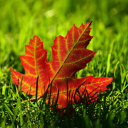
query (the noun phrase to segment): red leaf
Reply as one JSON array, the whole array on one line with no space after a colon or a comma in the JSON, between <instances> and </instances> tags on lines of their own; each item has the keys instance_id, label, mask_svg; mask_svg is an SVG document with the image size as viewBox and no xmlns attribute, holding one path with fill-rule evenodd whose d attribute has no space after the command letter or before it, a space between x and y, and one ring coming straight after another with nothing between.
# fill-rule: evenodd
<instances>
[{"instance_id":1,"label":"red leaf","mask_svg":"<svg viewBox=\"0 0 128 128\"><path fill-rule=\"evenodd\" d=\"M21 76L23 76L22 86L21 89L24 93L34 95L35 97L36 93L36 80L39 75L38 84L38 98L42 97L46 91L49 85L52 85L51 94L51 96L55 101L57 97L58 88L59 89L59 93L58 102L57 108L61 109L67 107L67 81L68 83L68 90L70 93L70 97L69 95L68 100L75 104L74 97L73 99L74 95L76 99L80 101L79 96L75 95L76 90L79 86L79 93L84 96L86 94L81 94L85 91L85 86L88 93L89 93L89 97L95 96L99 93L108 89L105 87L112 82L112 78L106 78L102 77L98 78L93 78L93 76L84 77L79 79L75 77L76 72L86 67L86 64L89 63L94 56L96 52L86 49L87 46L92 38L93 37L89 35L91 28L90 29L91 21L84 25L82 24L78 29L74 24L73 26L67 34L65 38L61 36L55 37L54 43L52 47L52 59L49 63L47 60L47 52L48 51L43 48L43 42L36 36L35 35L33 39L31 39L29 45L26 45L25 48L26 55L20 56L21 62L25 70L25 74L20 74L22 73L17 72L10 68L11 72L12 82L16 84L19 88L21 81Z\"/></svg>"}]
</instances>

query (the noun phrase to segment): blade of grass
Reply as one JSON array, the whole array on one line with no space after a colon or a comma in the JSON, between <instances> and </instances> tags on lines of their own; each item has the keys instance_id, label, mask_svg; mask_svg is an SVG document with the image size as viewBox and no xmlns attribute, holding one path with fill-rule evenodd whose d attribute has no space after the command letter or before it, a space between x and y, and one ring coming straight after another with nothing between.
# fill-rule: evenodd
<instances>
[{"instance_id":1,"label":"blade of grass","mask_svg":"<svg viewBox=\"0 0 128 128\"><path fill-rule=\"evenodd\" d=\"M23 122L22 109L21 105L22 107L21 102L21 95L22 91L21 93L22 84L23 76L21 78L20 90L20 94L19 92L20 96L19 94L17 103L19 107L19 111L20 119L20 125L22 128Z\"/></svg>"},{"instance_id":2,"label":"blade of grass","mask_svg":"<svg viewBox=\"0 0 128 128\"><path fill-rule=\"evenodd\" d=\"M36 82L36 104L37 102L38 97L37 99L38 96L38 83L39 77L38 75Z\"/></svg>"}]
</instances>

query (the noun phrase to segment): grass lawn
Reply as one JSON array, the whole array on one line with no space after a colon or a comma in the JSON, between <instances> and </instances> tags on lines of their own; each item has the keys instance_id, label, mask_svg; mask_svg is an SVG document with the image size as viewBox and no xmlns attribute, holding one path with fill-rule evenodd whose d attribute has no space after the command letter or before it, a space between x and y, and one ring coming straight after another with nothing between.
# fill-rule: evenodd
<instances>
[{"instance_id":1,"label":"grass lawn","mask_svg":"<svg viewBox=\"0 0 128 128\"><path fill-rule=\"evenodd\" d=\"M17 128L23 127L58 128L81 128L85 127L90 128L127 128L128 126L128 53L128 7L127 9L128 1L126 0L103 0L105 1L97 0L77 0L27 0L29 1L21 0L0 0L0 70L0 128L8 127ZM60 35L65 36L74 23L78 28L82 23L84 24L90 20L93 21L91 27L91 34L93 37L87 48L97 52L95 56L85 69L77 72L76 77L81 78L81 77L93 75L95 77L113 77L113 83L107 86L108 90L104 92L104 96L99 95L99 101L89 104L82 104L74 105L76 111L71 116L67 114L63 115L59 115L59 113L54 113L48 106L43 98L36 102L32 102L29 100L31 96L27 96L24 92L19 92L17 86L11 82L12 80L10 74L10 67L24 74L24 70L20 60L20 56L25 54L25 45L29 44L30 39L35 35L39 36L44 43L44 48L47 49L48 60L50 61L52 56L51 53L51 47L56 36Z\"/></svg>"}]
</instances>

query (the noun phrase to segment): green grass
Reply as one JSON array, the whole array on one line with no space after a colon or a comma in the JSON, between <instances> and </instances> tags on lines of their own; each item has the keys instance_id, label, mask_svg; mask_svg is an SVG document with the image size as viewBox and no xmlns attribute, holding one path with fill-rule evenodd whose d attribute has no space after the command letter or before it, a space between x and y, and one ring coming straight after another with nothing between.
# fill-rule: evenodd
<instances>
[{"instance_id":1,"label":"green grass","mask_svg":"<svg viewBox=\"0 0 128 128\"><path fill-rule=\"evenodd\" d=\"M7 0L5 1L0 1L0 74L0 127L4 128L13 127L45 127L52 128L61 127L73 128L75 127L102 128L108 127L113 128L113 127L120 128L126 128L128 124L128 51L128 8L127 10L128 0L108 0L104 1L98 0L82 0L78 2L77 0L42 0L28 0L27 2L24 0ZM39 101L35 102L30 102L29 100L30 96L27 96L23 93L18 91L17 87L11 82L10 71L10 67L24 74L24 70L21 64L19 56L25 54L25 45L28 44L30 39L35 35L39 36L44 43L44 47L48 50L48 59L50 62L51 56L51 47L56 36L60 35L65 36L67 32L72 26L74 24L78 27L83 23L85 23L91 20L93 21L92 26L91 35L94 36L92 40L88 46L88 49L92 50L97 52L97 53L91 62L87 66L86 68L78 72L76 76L81 77L91 75L95 77L99 77L103 76L108 77L113 77L113 81L111 85L108 85L108 90L100 100L94 103L90 104L86 104L82 105L76 104L76 112L71 117L68 115L59 115L59 113L56 114L50 110L44 99L40 99Z\"/></svg>"}]
</instances>

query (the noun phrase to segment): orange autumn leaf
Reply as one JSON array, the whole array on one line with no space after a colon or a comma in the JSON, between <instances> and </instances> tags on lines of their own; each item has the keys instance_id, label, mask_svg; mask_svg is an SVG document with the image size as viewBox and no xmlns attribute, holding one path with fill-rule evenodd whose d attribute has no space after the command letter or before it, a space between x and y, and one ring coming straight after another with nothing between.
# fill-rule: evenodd
<instances>
[{"instance_id":1,"label":"orange autumn leaf","mask_svg":"<svg viewBox=\"0 0 128 128\"><path fill-rule=\"evenodd\" d=\"M68 92L70 92L70 96L68 97L68 101L72 101L72 103L75 103L74 98L73 99L74 95L78 101L79 100L79 96L75 96L75 93L77 88L79 88L79 93L84 96L84 95L85 86L90 98L94 95L97 96L97 94L108 89L105 87L112 82L112 78L103 78L105 77L94 78L93 76L89 76L81 78L75 78L75 76L76 72L86 67L87 63L89 63L94 56L96 52L86 49L87 46L92 38L93 37L89 35L91 28L90 29L91 23L91 21L84 25L82 24L78 29L74 24L73 26L68 32L66 36L66 37L59 36L55 37L54 43L52 47L52 59L49 63L47 60L47 50L44 49L43 44L40 39L39 37L35 36L30 41L29 45L25 45L25 50L26 54L20 57L21 61L21 63L23 66L25 70L25 74L22 74L10 68L11 72L12 82L16 84L20 88L21 78L23 75L22 85L21 89L24 93L29 94L36 96L36 81L38 76L38 99L42 97L45 93L49 85L53 86L52 87L51 92L51 98L55 100L56 100L58 91L59 90L58 102L57 103L57 108L61 109L62 108L66 108L67 106L67 83L68 85ZM50 96L50 90L48 93L49 93Z\"/></svg>"}]
</instances>

